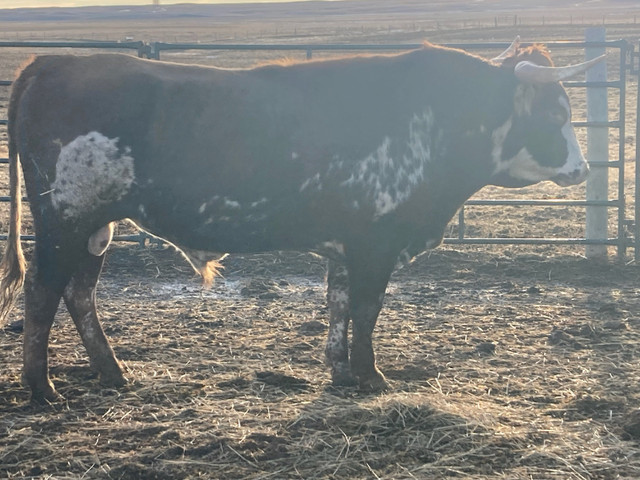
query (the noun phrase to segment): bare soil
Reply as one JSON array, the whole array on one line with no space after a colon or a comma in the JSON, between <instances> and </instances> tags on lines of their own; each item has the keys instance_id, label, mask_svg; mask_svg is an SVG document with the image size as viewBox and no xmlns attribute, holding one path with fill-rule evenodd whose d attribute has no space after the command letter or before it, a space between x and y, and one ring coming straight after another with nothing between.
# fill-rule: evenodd
<instances>
[{"instance_id":1,"label":"bare soil","mask_svg":"<svg viewBox=\"0 0 640 480\"><path fill-rule=\"evenodd\" d=\"M324 296L324 262L315 256L294 252L228 257L223 277L205 291L184 261L172 249L119 244L110 249L98 294L104 327L126 369L129 384L119 391L99 386L68 313L61 308L51 335L51 377L67 402L43 407L29 404L29 393L21 384L21 305L17 306L0 338L0 478L75 479L420 479L461 478L488 479L640 479L640 299L639 268L628 258L597 262L584 259L582 246L444 247L424 255L394 274L375 334L378 365L391 383L391 391L372 396L350 388L332 389L323 356L328 317ZM540 27L538 11L519 12L524 24L494 26L495 10L437 13L439 24L422 16L353 17L273 20L251 23L230 19L219 28L225 33L264 41L409 42L427 39L439 42L505 41L520 33L525 40L583 39L584 25L560 23ZM468 233L480 236L583 236L584 210L569 208L474 208L468 209ZM132 24L113 22L50 24L50 38L122 36ZM584 198L584 187L565 189L545 184L514 191L484 189L477 198ZM265 61L264 57L184 52L169 59L232 66ZM147 26L153 36L203 35L211 26L193 19ZM6 78L28 56L46 49L7 48L0 51L0 78ZM630 6L626 22L610 28L610 38L638 38ZM36 23L0 23L3 36L36 32ZM571 91L575 116L584 116L584 94ZM610 10L582 10L594 20L619 11L620 1ZM627 196L634 198L632 162L627 162ZM554 51L559 64L576 57L576 51ZM626 141L630 159L635 140L629 128ZM629 116L636 100L634 87L627 97ZM0 113L6 106L6 92L0 89ZM0 131L0 150L6 147L5 131ZM618 179L612 178L612 196Z\"/></svg>"},{"instance_id":2,"label":"bare soil","mask_svg":"<svg viewBox=\"0 0 640 480\"><path fill-rule=\"evenodd\" d=\"M67 403L45 407L30 406L27 391L20 384L20 310L0 336L3 369L0 380L0 470L5 478L111 478L115 479L250 478L494 478L633 479L640 475L639 354L640 327L637 267L593 262L572 256L443 249L426 254L394 275L375 335L379 365L392 384L391 392L367 396L354 389L333 389L322 358L328 319L324 298L324 262L307 254L273 254L228 258L225 274L211 290L203 291L183 261L170 249L120 247L112 248L99 292L103 323L119 358L125 363L130 384L122 390L103 389L95 378L67 313L60 310L50 346L53 379Z\"/></svg>"}]
</instances>

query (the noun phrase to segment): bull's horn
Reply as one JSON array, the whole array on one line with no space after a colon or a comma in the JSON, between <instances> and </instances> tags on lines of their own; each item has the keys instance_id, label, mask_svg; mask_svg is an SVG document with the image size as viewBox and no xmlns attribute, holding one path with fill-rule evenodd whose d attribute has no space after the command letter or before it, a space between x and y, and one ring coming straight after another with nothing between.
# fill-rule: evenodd
<instances>
[{"instance_id":1,"label":"bull's horn","mask_svg":"<svg viewBox=\"0 0 640 480\"><path fill-rule=\"evenodd\" d=\"M551 67L538 65L529 61L521 61L515 67L515 74L518 79L524 82L538 84L560 82L584 72L605 58L606 54L600 56L582 63L561 67Z\"/></svg>"},{"instance_id":2,"label":"bull's horn","mask_svg":"<svg viewBox=\"0 0 640 480\"><path fill-rule=\"evenodd\" d=\"M520 45L520 36L518 35L507 49L499 55L490 61L497 64L502 64L504 60L515 55Z\"/></svg>"}]
</instances>

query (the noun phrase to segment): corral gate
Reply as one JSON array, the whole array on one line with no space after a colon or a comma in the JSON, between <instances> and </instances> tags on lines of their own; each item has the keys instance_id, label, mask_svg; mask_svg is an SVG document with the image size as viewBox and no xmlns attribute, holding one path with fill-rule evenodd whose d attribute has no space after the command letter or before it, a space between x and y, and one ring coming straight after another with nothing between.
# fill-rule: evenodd
<instances>
[{"instance_id":1,"label":"corral gate","mask_svg":"<svg viewBox=\"0 0 640 480\"><path fill-rule=\"evenodd\" d=\"M635 260L640 262L640 205L634 201L635 215L631 219L627 217L625 182L625 147L627 74L631 73L640 78L640 70L637 65L640 53L626 40L610 41L568 42L543 42L551 49L572 49L576 50L603 49L617 52L616 68L618 75L614 80L565 82L565 87L587 90L599 89L616 104L618 115L613 121L608 118L588 121L584 119L574 121L575 128L597 128L612 129L618 132L617 139L616 158L603 161L590 162L591 170L602 169L616 172L617 194L611 199L608 190L603 198L593 200L541 199L470 199L460 211L457 219L444 241L449 244L504 245L588 245L614 246L620 260L625 259L627 248L634 248ZM466 209L477 207L511 207L590 208L605 209L605 220L611 210L615 216L615 235L601 238L553 237L486 237L468 236ZM80 49L99 50L114 49L127 52L134 52L141 57L160 59L162 52L181 52L200 50L212 52L231 51L263 51L302 52L310 60L316 52L355 52L398 51L419 48L421 44L254 44L212 44L120 42L0 42L0 56L4 49L15 48L39 50L46 49ZM459 43L445 45L490 55L503 50L509 45L504 43L481 43L469 44ZM635 178L632 187L632 196L636 199L640 180L640 150L636 141ZM116 240L137 242L143 245L149 237L143 233L134 235L117 235ZM7 100L11 80L0 79L0 88L6 89ZM639 94L636 116L636 139L640 132L637 120L640 111L640 98ZM6 118L0 118L0 128L6 128L7 122ZM0 196L0 202L8 202L8 196ZM33 235L24 235L22 239L33 240ZM8 159L0 157L0 163L8 163ZM6 239L7 234L0 234L0 239ZM0 90L0 100L5 97Z\"/></svg>"}]
</instances>

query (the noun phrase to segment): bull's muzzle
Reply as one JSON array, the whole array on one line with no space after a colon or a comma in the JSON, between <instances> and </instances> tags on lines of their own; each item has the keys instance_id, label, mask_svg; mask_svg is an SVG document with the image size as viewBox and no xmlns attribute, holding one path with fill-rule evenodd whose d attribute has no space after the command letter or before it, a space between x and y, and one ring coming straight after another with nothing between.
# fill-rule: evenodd
<instances>
[{"instance_id":1,"label":"bull's muzzle","mask_svg":"<svg viewBox=\"0 0 640 480\"><path fill-rule=\"evenodd\" d=\"M565 187L579 184L584 182L588 175L590 170L587 163L585 162L578 168L568 173L562 173L551 179L552 181L560 186Z\"/></svg>"}]
</instances>

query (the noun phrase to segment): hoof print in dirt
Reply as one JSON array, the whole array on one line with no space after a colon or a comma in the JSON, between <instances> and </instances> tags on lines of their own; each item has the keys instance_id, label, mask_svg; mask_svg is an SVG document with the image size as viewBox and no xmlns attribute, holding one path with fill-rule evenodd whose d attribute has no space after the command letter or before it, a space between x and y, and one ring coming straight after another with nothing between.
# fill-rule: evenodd
<instances>
[{"instance_id":1,"label":"hoof print in dirt","mask_svg":"<svg viewBox=\"0 0 640 480\"><path fill-rule=\"evenodd\" d=\"M309 384L306 380L291 376L274 372L266 371L261 372L256 372L256 378L265 384L278 387L284 390L306 390L309 388Z\"/></svg>"},{"instance_id":2,"label":"hoof print in dirt","mask_svg":"<svg viewBox=\"0 0 640 480\"><path fill-rule=\"evenodd\" d=\"M549 415L555 418L561 418L567 421L583 421L589 419L601 421L608 421L616 414L620 412L625 408L626 400L614 397L610 398L604 398L587 395L580 398L577 398L566 403L560 409L549 410ZM640 415L637 424L640 434Z\"/></svg>"},{"instance_id":3,"label":"hoof print in dirt","mask_svg":"<svg viewBox=\"0 0 640 480\"><path fill-rule=\"evenodd\" d=\"M158 470L151 466L136 462L129 462L115 468L109 472L109 477L124 480L143 479L166 480L175 479L171 475Z\"/></svg>"},{"instance_id":4,"label":"hoof print in dirt","mask_svg":"<svg viewBox=\"0 0 640 480\"><path fill-rule=\"evenodd\" d=\"M282 289L288 285L287 283L283 281L279 283L274 282L273 280L260 278L253 278L240 290L240 294L247 297L253 297L262 300L275 300L281 298Z\"/></svg>"},{"instance_id":5,"label":"hoof print in dirt","mask_svg":"<svg viewBox=\"0 0 640 480\"><path fill-rule=\"evenodd\" d=\"M238 449L255 460L260 461L265 461L288 457L290 454L287 448L289 442L284 438L273 435L256 432L250 434L244 442L238 445Z\"/></svg>"},{"instance_id":6,"label":"hoof print in dirt","mask_svg":"<svg viewBox=\"0 0 640 480\"><path fill-rule=\"evenodd\" d=\"M242 388L250 385L250 381L243 377L239 376L227 381L218 382L217 385L220 388Z\"/></svg>"},{"instance_id":7,"label":"hoof print in dirt","mask_svg":"<svg viewBox=\"0 0 640 480\"><path fill-rule=\"evenodd\" d=\"M496 344L492 342L482 342L475 346L474 353L482 356L495 355L496 351Z\"/></svg>"},{"instance_id":8,"label":"hoof print in dirt","mask_svg":"<svg viewBox=\"0 0 640 480\"><path fill-rule=\"evenodd\" d=\"M602 327L604 330L613 331L624 331L629 329L629 326L623 321L616 320L612 320L603 324Z\"/></svg>"},{"instance_id":9,"label":"hoof print in dirt","mask_svg":"<svg viewBox=\"0 0 640 480\"><path fill-rule=\"evenodd\" d=\"M317 335L322 334L327 330L327 325L320 321L312 320L302 323L297 331L302 335L313 336Z\"/></svg>"},{"instance_id":10,"label":"hoof print in dirt","mask_svg":"<svg viewBox=\"0 0 640 480\"><path fill-rule=\"evenodd\" d=\"M576 336L583 337L583 335L573 329L563 330L554 327L552 331L548 337L548 344L552 346L567 347L579 350L586 348L583 343L575 338Z\"/></svg>"},{"instance_id":11,"label":"hoof print in dirt","mask_svg":"<svg viewBox=\"0 0 640 480\"><path fill-rule=\"evenodd\" d=\"M623 316L624 312L617 303L605 303L601 305L597 308L598 313L604 316L614 317L618 317Z\"/></svg>"}]
</instances>

